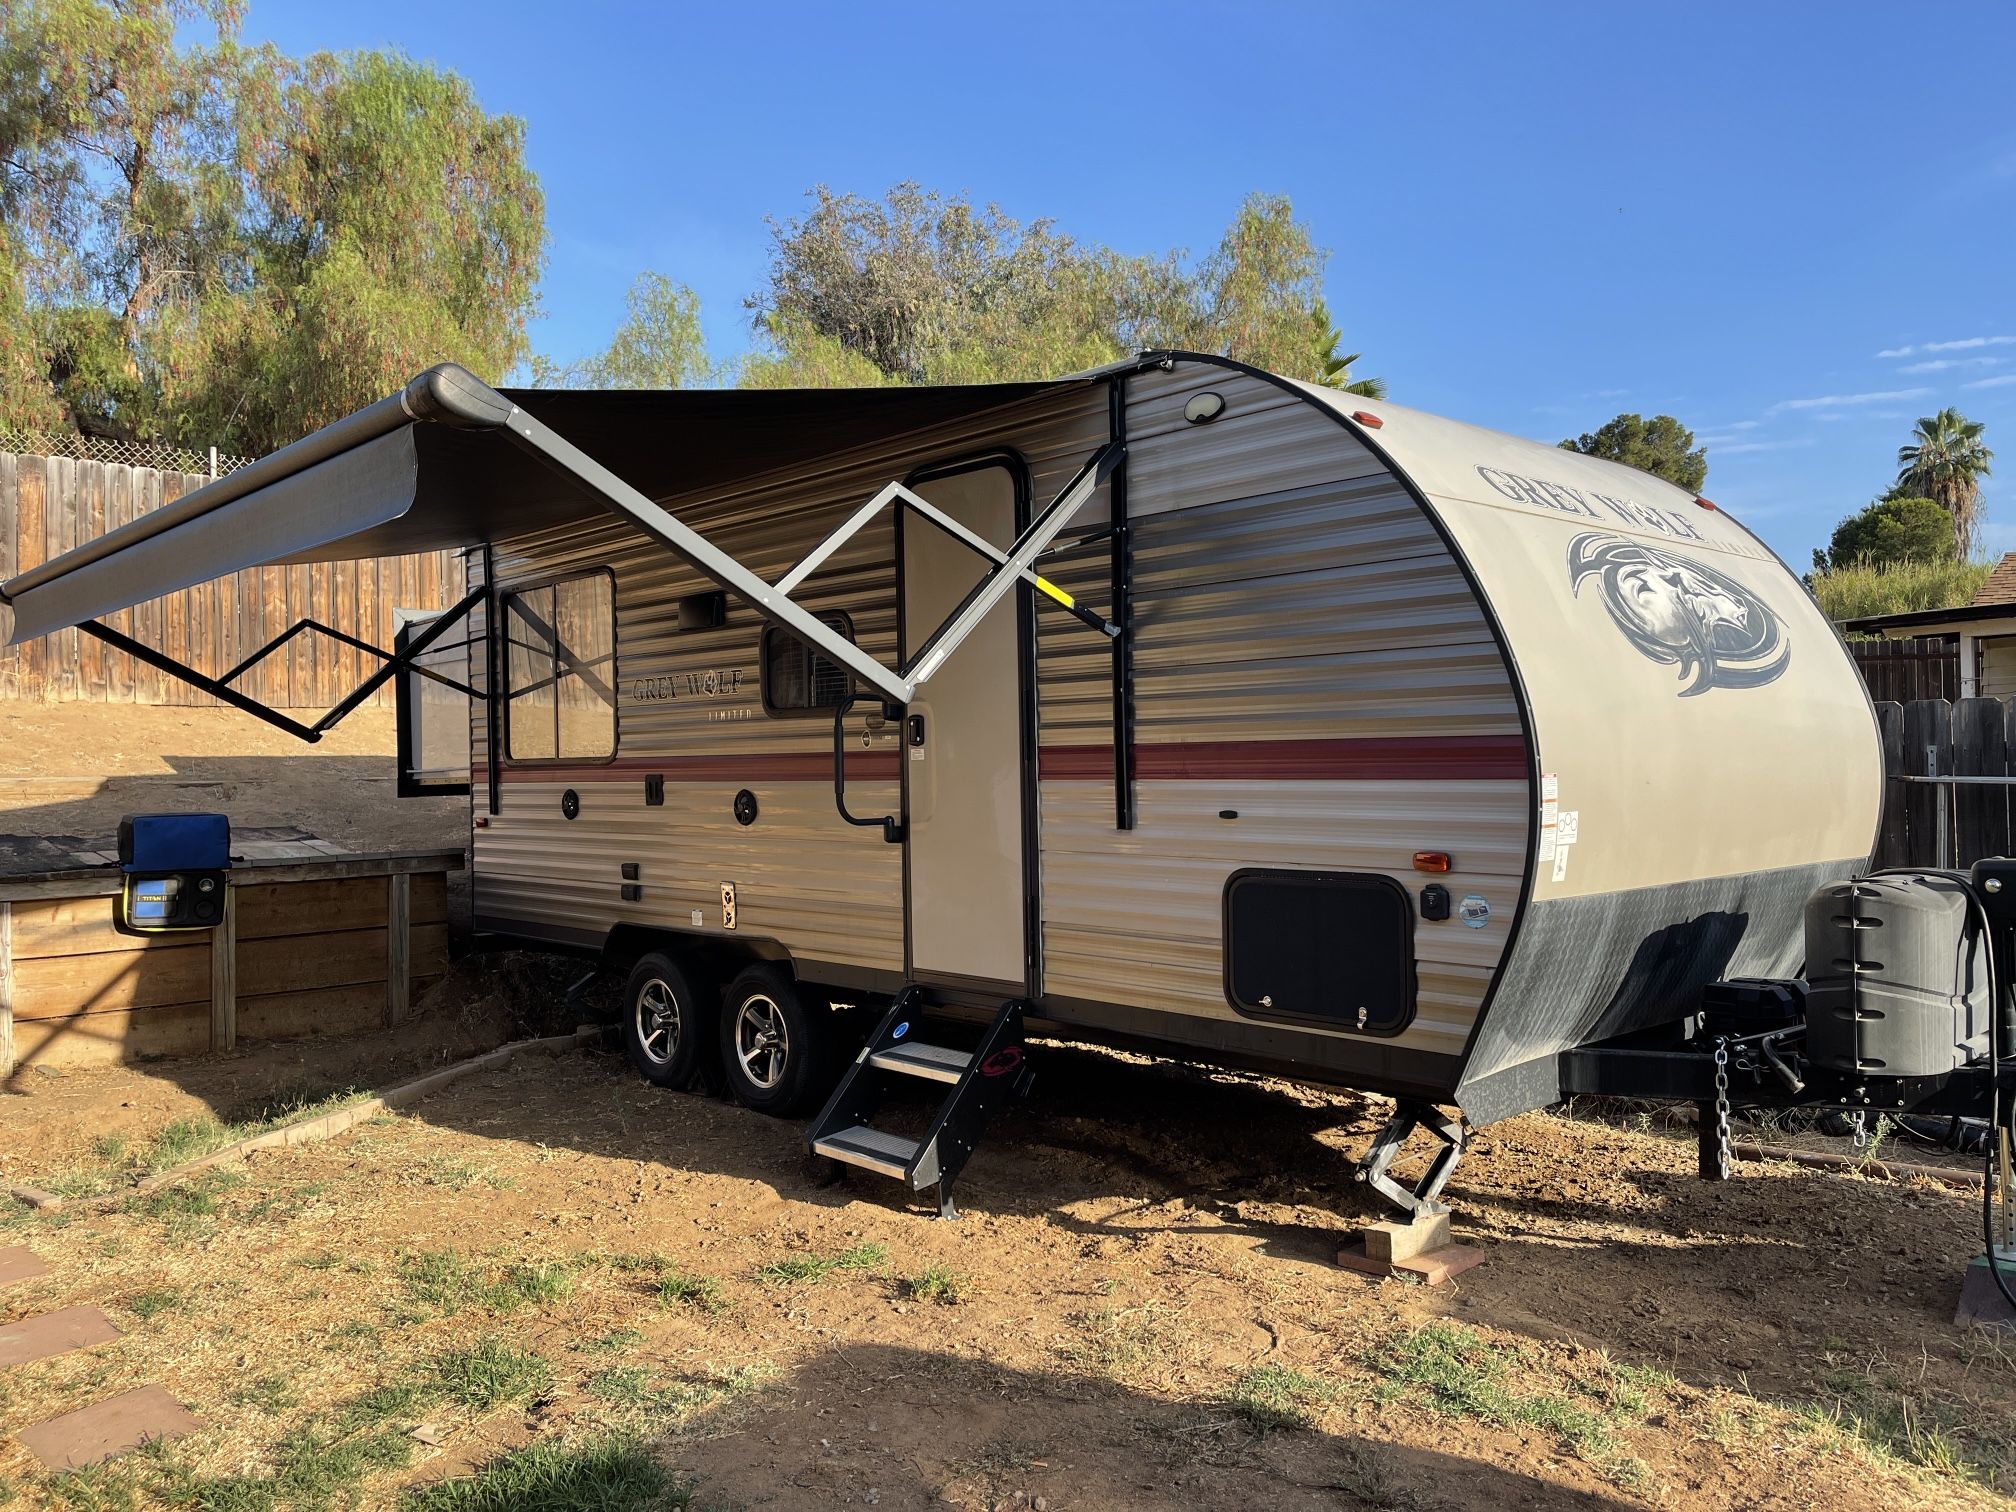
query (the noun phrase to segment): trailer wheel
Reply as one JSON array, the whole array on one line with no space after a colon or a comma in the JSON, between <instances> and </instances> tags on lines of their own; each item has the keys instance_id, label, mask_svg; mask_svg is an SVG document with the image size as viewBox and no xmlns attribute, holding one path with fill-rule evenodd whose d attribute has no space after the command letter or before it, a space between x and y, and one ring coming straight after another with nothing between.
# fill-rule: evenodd
<instances>
[{"instance_id":1,"label":"trailer wheel","mask_svg":"<svg viewBox=\"0 0 2016 1512\"><path fill-rule=\"evenodd\" d=\"M641 1077L657 1086L684 1088L707 1066L715 1019L711 1006L701 999L684 971L667 955L655 952L640 957L628 978L624 994L623 1037L628 1060Z\"/></svg>"},{"instance_id":2,"label":"trailer wheel","mask_svg":"<svg viewBox=\"0 0 2016 1512\"><path fill-rule=\"evenodd\" d=\"M833 1061L831 1013L822 1002L809 1009L789 974L773 964L752 965L736 977L725 994L720 1021L721 1061L730 1091L747 1106L779 1117L802 1113L825 1091Z\"/></svg>"}]
</instances>

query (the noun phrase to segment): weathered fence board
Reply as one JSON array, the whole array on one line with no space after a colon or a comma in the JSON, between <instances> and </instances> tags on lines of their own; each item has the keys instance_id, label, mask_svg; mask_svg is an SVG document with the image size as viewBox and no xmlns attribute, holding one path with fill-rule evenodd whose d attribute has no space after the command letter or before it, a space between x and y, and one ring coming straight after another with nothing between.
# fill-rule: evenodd
<instances>
[{"instance_id":1,"label":"weathered fence board","mask_svg":"<svg viewBox=\"0 0 2016 1512\"><path fill-rule=\"evenodd\" d=\"M209 675L217 676L306 615L378 646L391 646L394 610L446 607L449 582L461 580L460 568L446 552L416 557L249 570L106 616L108 625ZM209 481L206 476L70 458L0 452L0 581L161 507ZM3 646L12 623L0 606L0 701L85 701L183 706L215 704L211 698L72 629L15 648ZM238 682L239 689L275 707L320 710L337 702L379 665L377 658L306 631ZM388 704L393 695L389 684L373 701Z\"/></svg>"},{"instance_id":2,"label":"weathered fence board","mask_svg":"<svg viewBox=\"0 0 2016 1512\"><path fill-rule=\"evenodd\" d=\"M1886 777L1883 814L1873 864L1880 866L1945 866L1963 868L1984 857L2016 852L2016 787L1981 784L1940 785L1901 781L1904 776L1995 777L2016 779L2016 697L1876 703Z\"/></svg>"},{"instance_id":3,"label":"weathered fence board","mask_svg":"<svg viewBox=\"0 0 2016 1512\"><path fill-rule=\"evenodd\" d=\"M1898 639L1865 639L1848 641L1848 648L1864 679L1872 700L1905 703L1930 699L1953 699L1960 694L1960 672L1956 642L1939 636Z\"/></svg>"}]
</instances>

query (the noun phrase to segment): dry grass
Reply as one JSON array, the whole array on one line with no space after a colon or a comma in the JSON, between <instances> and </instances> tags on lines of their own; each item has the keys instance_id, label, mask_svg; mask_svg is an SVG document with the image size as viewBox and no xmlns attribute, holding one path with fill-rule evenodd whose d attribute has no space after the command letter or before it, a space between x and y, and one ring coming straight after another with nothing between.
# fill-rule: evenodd
<instances>
[{"instance_id":1,"label":"dry grass","mask_svg":"<svg viewBox=\"0 0 2016 1512\"><path fill-rule=\"evenodd\" d=\"M1006 1503L1047 1483L1051 1505L1308 1505L1308 1486L1382 1505L1408 1505L1407 1476L1382 1463L1380 1440L1500 1466L1519 1484L1577 1460L1621 1501L1662 1500L1708 1478L1695 1503L1724 1506L1757 1488L1854 1505L1983 1504L1985 1485L2006 1485L2010 1356L1987 1343L1959 1363L1978 1393L1956 1391L1951 1375L1840 1355L1806 1394L1709 1388L1644 1365L1433 1317L1439 1297L1356 1283L1321 1266L1254 1252L1249 1230L1192 1223L1177 1200L1145 1207L1101 1175L1111 1195L1017 1216L1003 1202L945 1226L871 1199L807 1200L775 1175L796 1161L796 1131L701 1099L669 1100L589 1056L495 1077L405 1115L149 1191L108 1212L0 1213L9 1242L30 1241L53 1271L8 1293L21 1313L86 1302L108 1307L127 1335L111 1345L10 1371L4 1426L19 1427L150 1381L167 1387L206 1425L189 1439L81 1476L45 1476L16 1444L0 1445L0 1469L25 1507L273 1512L354 1506L497 1510L725 1506L809 1474L890 1497L889 1455L961 1477L959 1494ZM1002 1428L942 1449L893 1439L908 1403L1014 1401L1017 1446L979 1452ZM1551 1120L1580 1140L1634 1137ZM693 1467L742 1478L731 1495ZM680 1165L705 1140L714 1168Z\"/></svg>"}]
</instances>

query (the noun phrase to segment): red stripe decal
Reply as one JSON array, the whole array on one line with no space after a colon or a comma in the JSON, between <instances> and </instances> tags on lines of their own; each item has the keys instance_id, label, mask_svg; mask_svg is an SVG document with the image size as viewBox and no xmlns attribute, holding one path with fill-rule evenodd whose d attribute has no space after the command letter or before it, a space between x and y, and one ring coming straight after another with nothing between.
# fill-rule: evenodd
<instances>
[{"instance_id":1,"label":"red stripe decal","mask_svg":"<svg viewBox=\"0 0 2016 1512\"><path fill-rule=\"evenodd\" d=\"M1135 745L1134 758L1137 780L1520 780L1530 775L1527 746L1515 735L1199 742ZM832 755L822 752L625 758L593 766L503 766L503 782L581 783L637 780L656 772L675 782L715 781L740 783L831 782ZM1039 760L1039 778L1050 781L1111 780L1114 756L1109 745L1043 746ZM892 781L900 774L896 753L852 751L846 758L850 781Z\"/></svg>"},{"instance_id":2,"label":"red stripe decal","mask_svg":"<svg viewBox=\"0 0 2016 1512\"><path fill-rule=\"evenodd\" d=\"M1518 736L1451 736L1197 742L1134 745L1136 780L1513 780L1530 775L1525 741ZM1110 780L1113 772L1112 747L1103 745L1042 748L1038 774L1045 780Z\"/></svg>"}]
</instances>

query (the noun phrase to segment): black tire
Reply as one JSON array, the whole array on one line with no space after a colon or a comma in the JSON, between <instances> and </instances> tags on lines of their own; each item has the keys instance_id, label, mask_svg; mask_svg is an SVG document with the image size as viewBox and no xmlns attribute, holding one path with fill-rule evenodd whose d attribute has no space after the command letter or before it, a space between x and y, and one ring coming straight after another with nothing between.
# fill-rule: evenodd
<instances>
[{"instance_id":1,"label":"black tire","mask_svg":"<svg viewBox=\"0 0 2016 1512\"><path fill-rule=\"evenodd\" d=\"M832 1009L822 1000L808 1005L788 972L768 963L750 966L736 977L724 995L719 1021L720 1061L729 1091L747 1107L784 1118L804 1113L829 1090L835 1067Z\"/></svg>"},{"instance_id":2,"label":"black tire","mask_svg":"<svg viewBox=\"0 0 2016 1512\"><path fill-rule=\"evenodd\" d=\"M624 1046L631 1065L644 1080L665 1088L685 1088L711 1063L718 1015L712 1003L704 998L678 963L663 953L651 952L638 960L625 985L621 1023Z\"/></svg>"}]
</instances>

